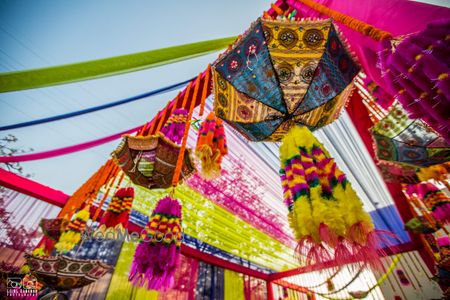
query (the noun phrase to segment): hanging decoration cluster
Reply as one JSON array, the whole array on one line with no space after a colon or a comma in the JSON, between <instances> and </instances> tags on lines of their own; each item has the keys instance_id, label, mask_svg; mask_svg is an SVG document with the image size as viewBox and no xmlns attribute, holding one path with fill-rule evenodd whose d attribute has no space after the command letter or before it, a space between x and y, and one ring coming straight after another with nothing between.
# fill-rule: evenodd
<instances>
[{"instance_id":1,"label":"hanging decoration cluster","mask_svg":"<svg viewBox=\"0 0 450 300\"><path fill-rule=\"evenodd\" d=\"M199 131L195 154L201 160L201 176L207 179L213 179L219 177L221 174L221 163L224 156L228 154L228 150L226 141L224 125L222 120L217 118L214 112L210 112L206 119L201 123Z\"/></svg>"},{"instance_id":2,"label":"hanging decoration cluster","mask_svg":"<svg viewBox=\"0 0 450 300\"><path fill-rule=\"evenodd\" d=\"M136 250L129 276L129 280L135 285L149 289L160 290L165 290L173 286L174 275L180 259L180 249L182 237L181 220L181 206L178 201L170 197L165 197L158 202L145 229L145 235Z\"/></svg>"},{"instance_id":3,"label":"hanging decoration cluster","mask_svg":"<svg viewBox=\"0 0 450 300\"><path fill-rule=\"evenodd\" d=\"M51 250L58 241L61 235L64 231L69 222L69 220L65 218L57 218L53 219L41 219L39 225L41 228L44 235L42 242L41 248L36 249L42 249L43 252L51 252Z\"/></svg>"},{"instance_id":4,"label":"hanging decoration cluster","mask_svg":"<svg viewBox=\"0 0 450 300\"><path fill-rule=\"evenodd\" d=\"M339 169L321 144L306 127L295 126L283 139L280 151L281 168L280 172L284 195L284 199L289 211L289 222L298 242L297 252L306 259L307 264L323 262L334 258L339 264L344 264L352 258L366 262L376 267L380 267L381 263L377 251L377 247L382 238L379 231L375 231L369 214L364 211L362 203L351 186L346 177Z\"/></svg>"},{"instance_id":5,"label":"hanging decoration cluster","mask_svg":"<svg viewBox=\"0 0 450 300\"><path fill-rule=\"evenodd\" d=\"M381 42L382 47L379 58L380 65L386 86L390 89L390 93L396 97L410 114L411 118L421 118L426 122L446 140L450 143L450 112L448 108L450 104L450 65L448 59L448 50L450 46L450 40L447 35L450 30L450 19L445 19L428 24L424 30L406 37L402 41L386 39Z\"/></svg>"},{"instance_id":6,"label":"hanging decoration cluster","mask_svg":"<svg viewBox=\"0 0 450 300\"><path fill-rule=\"evenodd\" d=\"M422 201L426 208L430 211L432 216L437 220L441 222L448 223L450 220L450 197L433 184L429 182L426 182L415 185L409 185L407 188L407 192L409 195L418 197Z\"/></svg>"},{"instance_id":7,"label":"hanging decoration cluster","mask_svg":"<svg viewBox=\"0 0 450 300\"><path fill-rule=\"evenodd\" d=\"M130 213L132 207L132 203L134 198L134 189L131 187L127 187L118 189L112 198L109 204L105 213L100 222L100 231L109 228L114 228L118 230L121 230L127 227Z\"/></svg>"},{"instance_id":8,"label":"hanging decoration cluster","mask_svg":"<svg viewBox=\"0 0 450 300\"><path fill-rule=\"evenodd\" d=\"M74 218L70 221L65 230L61 235L58 241L55 246L58 252L63 253L71 251L77 243L81 241L81 236L84 231L86 227L86 224L89 219L90 215L89 210L89 206L87 206L75 214Z\"/></svg>"},{"instance_id":9,"label":"hanging decoration cluster","mask_svg":"<svg viewBox=\"0 0 450 300\"><path fill-rule=\"evenodd\" d=\"M177 144L180 144L184 135L188 114L188 112L184 109L175 109L174 111L168 119L165 124L161 130L161 133L167 138Z\"/></svg>"}]
</instances>

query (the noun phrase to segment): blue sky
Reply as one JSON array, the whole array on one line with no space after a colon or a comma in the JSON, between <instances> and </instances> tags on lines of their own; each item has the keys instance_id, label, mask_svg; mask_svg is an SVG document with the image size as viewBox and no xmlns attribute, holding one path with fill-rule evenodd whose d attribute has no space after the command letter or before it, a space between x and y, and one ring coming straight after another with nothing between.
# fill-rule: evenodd
<instances>
[{"instance_id":1,"label":"blue sky","mask_svg":"<svg viewBox=\"0 0 450 300\"><path fill-rule=\"evenodd\" d=\"M270 1L261 0L231 1L177 1L176 5L168 1L149 1L89 0L65 1L43 0L26 1L0 0L0 72L4 72L57 65L108 57L199 41L231 36L240 34L270 5ZM196 75L217 57L216 53L204 57L134 73L48 88L0 94L0 124L5 125L77 110L134 95L185 80ZM100 112L46 124L14 130L0 132L0 137L10 133L20 138L16 146L42 151L67 146L102 137L143 124L176 95L176 91ZM34 180L71 194L80 185L105 161L119 142L115 141L89 150L55 158L23 163L25 172L32 173Z\"/></svg>"}]
</instances>

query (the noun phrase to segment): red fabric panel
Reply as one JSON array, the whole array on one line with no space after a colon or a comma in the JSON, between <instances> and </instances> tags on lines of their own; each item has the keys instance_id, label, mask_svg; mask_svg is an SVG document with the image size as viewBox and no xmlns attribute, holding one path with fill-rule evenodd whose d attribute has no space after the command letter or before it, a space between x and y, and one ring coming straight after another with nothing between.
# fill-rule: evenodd
<instances>
[{"instance_id":1,"label":"red fabric panel","mask_svg":"<svg viewBox=\"0 0 450 300\"><path fill-rule=\"evenodd\" d=\"M59 207L63 207L69 197L69 196L62 192L41 184L8 171L0 168L0 185L16 191L33 197L44 201L51 204Z\"/></svg>"}]
</instances>

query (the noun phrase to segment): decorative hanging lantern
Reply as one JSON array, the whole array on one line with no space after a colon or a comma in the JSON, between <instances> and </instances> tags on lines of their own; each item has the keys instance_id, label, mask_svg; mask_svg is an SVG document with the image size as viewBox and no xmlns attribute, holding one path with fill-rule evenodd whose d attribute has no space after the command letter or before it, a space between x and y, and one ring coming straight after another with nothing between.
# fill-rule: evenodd
<instances>
[{"instance_id":1,"label":"decorative hanging lantern","mask_svg":"<svg viewBox=\"0 0 450 300\"><path fill-rule=\"evenodd\" d=\"M314 129L327 125L336 119L349 98L353 88L352 81L360 69L349 53L330 19L313 21L265 20L259 18L236 44L214 64L213 70L215 103L214 108L217 116L223 119L249 139L253 141L279 141L293 124L302 124Z\"/></svg>"},{"instance_id":2,"label":"decorative hanging lantern","mask_svg":"<svg viewBox=\"0 0 450 300\"><path fill-rule=\"evenodd\" d=\"M448 50L450 46L448 35L450 31L450 19L445 19L428 24L424 30L407 36L401 40L389 39L383 40L379 58L380 65L386 86L390 89L390 93L398 99L406 110L410 113L411 118L421 118L426 122L448 142L450 143L450 101L450 66Z\"/></svg>"},{"instance_id":3,"label":"decorative hanging lantern","mask_svg":"<svg viewBox=\"0 0 450 300\"><path fill-rule=\"evenodd\" d=\"M298 242L297 252L306 259L307 264L323 262L334 258L341 265L354 259L366 262L376 267L382 267L377 252L378 244L381 240L380 231L376 231L369 215L363 209L363 205L343 173L339 169L321 144L306 127L297 126L292 128L282 141L280 152L281 168L280 172L284 194L284 199L289 211L289 222Z\"/></svg>"},{"instance_id":4,"label":"decorative hanging lantern","mask_svg":"<svg viewBox=\"0 0 450 300\"><path fill-rule=\"evenodd\" d=\"M181 143L184 133L188 116L188 112L184 109L175 109L161 130L161 133L167 138L177 144Z\"/></svg>"},{"instance_id":5,"label":"decorative hanging lantern","mask_svg":"<svg viewBox=\"0 0 450 300\"><path fill-rule=\"evenodd\" d=\"M179 262L180 256L180 249L182 237L181 218L181 206L178 201L170 197L165 197L158 202L153 212L145 229L145 234L143 239L137 247L134 257L129 276L129 280L134 285L141 287L145 286L148 289L161 290L165 290L173 286L175 272Z\"/></svg>"},{"instance_id":6,"label":"decorative hanging lantern","mask_svg":"<svg viewBox=\"0 0 450 300\"><path fill-rule=\"evenodd\" d=\"M100 230L108 228L114 228L118 230L121 230L127 227L130 213L132 207L132 203L134 198L134 189L131 187L127 187L118 189L112 198L108 206L104 216L102 218L100 224Z\"/></svg>"},{"instance_id":7,"label":"decorative hanging lantern","mask_svg":"<svg viewBox=\"0 0 450 300\"><path fill-rule=\"evenodd\" d=\"M410 119L399 103L393 105L387 116L373 126L372 132L375 142L376 150L378 158L382 160L393 161L420 167L424 167L445 162L450 160L450 144L445 141L440 135L420 119Z\"/></svg>"},{"instance_id":8,"label":"decorative hanging lantern","mask_svg":"<svg viewBox=\"0 0 450 300\"><path fill-rule=\"evenodd\" d=\"M219 177L221 173L221 163L223 158L228 152L223 121L215 116L214 112L210 112L210 113L200 126L198 136L195 155L201 160L201 176L208 179L213 179Z\"/></svg>"},{"instance_id":9,"label":"decorative hanging lantern","mask_svg":"<svg viewBox=\"0 0 450 300\"><path fill-rule=\"evenodd\" d=\"M65 230L61 235L58 241L55 246L58 252L63 253L71 251L75 246L81 240L81 236L85 229L87 221L88 221L90 216L89 209L89 205L84 208L75 214L74 218L70 221Z\"/></svg>"},{"instance_id":10,"label":"decorative hanging lantern","mask_svg":"<svg viewBox=\"0 0 450 300\"><path fill-rule=\"evenodd\" d=\"M133 136L125 135L122 142L119 146L112 154L115 161L129 177L133 183L150 189L161 188L167 188L172 186L172 181L178 157L180 153L180 146L174 143L164 136L160 134L149 136ZM182 168L181 178L186 178L196 170L190 156L190 150L185 149L184 161Z\"/></svg>"}]
</instances>

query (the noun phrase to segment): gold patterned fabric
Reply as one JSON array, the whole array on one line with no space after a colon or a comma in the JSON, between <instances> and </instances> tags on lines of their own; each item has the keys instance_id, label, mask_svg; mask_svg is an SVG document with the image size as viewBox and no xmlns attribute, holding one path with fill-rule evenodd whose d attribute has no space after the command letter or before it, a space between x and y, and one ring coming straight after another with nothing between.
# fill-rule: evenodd
<instances>
[{"instance_id":1,"label":"gold patterned fabric","mask_svg":"<svg viewBox=\"0 0 450 300\"><path fill-rule=\"evenodd\" d=\"M96 281L102 277L113 268L97 260L92 260L76 259L63 256L58 256L40 257L29 254L26 254L25 257L30 268L31 273L38 279L38 281L55 290L60 291L70 290L76 288L82 287Z\"/></svg>"},{"instance_id":2,"label":"gold patterned fabric","mask_svg":"<svg viewBox=\"0 0 450 300\"><path fill-rule=\"evenodd\" d=\"M315 71L318 65L325 48L326 37L330 29L331 19L321 21L286 22L278 20L265 20L263 26L269 52L283 92L289 113L293 113L298 105L303 99L312 80Z\"/></svg>"},{"instance_id":3,"label":"gold patterned fabric","mask_svg":"<svg viewBox=\"0 0 450 300\"><path fill-rule=\"evenodd\" d=\"M254 141L279 141L294 124L303 125L313 130L329 124L337 118L353 92L353 80L360 68L346 48L331 20L315 20L299 21L258 19L242 37L223 55L213 64L214 100L214 108L216 115L227 122L248 139Z\"/></svg>"}]
</instances>

